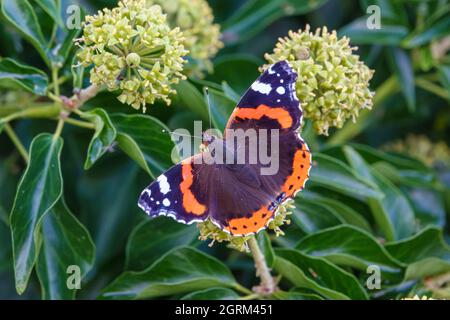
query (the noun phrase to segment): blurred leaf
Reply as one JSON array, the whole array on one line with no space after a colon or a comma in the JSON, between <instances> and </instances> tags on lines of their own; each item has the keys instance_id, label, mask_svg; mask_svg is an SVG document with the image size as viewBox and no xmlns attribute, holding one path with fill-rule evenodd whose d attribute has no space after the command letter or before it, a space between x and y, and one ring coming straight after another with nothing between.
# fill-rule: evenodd
<instances>
[{"instance_id":1,"label":"blurred leaf","mask_svg":"<svg viewBox=\"0 0 450 320\"><path fill-rule=\"evenodd\" d=\"M390 47L388 50L388 60L390 63L391 68L396 75L400 84L401 89L407 103L408 108L411 113L415 110L416 98L414 78L414 73L411 60L407 53L403 50L398 48Z\"/></svg>"},{"instance_id":2,"label":"blurred leaf","mask_svg":"<svg viewBox=\"0 0 450 320\"><path fill-rule=\"evenodd\" d=\"M295 291L283 291L279 290L277 291L271 295L271 299L272 298L279 300L324 300L322 297L316 294L299 292Z\"/></svg>"},{"instance_id":3,"label":"blurred leaf","mask_svg":"<svg viewBox=\"0 0 450 320\"><path fill-rule=\"evenodd\" d=\"M308 1L306 0L250 0L238 9L236 13L227 20L223 25L223 39L228 45L233 44L240 43L252 37L278 19L284 16L297 15L309 12L323 5L327 0Z\"/></svg>"},{"instance_id":4,"label":"blurred leaf","mask_svg":"<svg viewBox=\"0 0 450 320\"><path fill-rule=\"evenodd\" d=\"M26 91L34 93L38 95L45 95L47 90L48 80L46 74L35 68L21 64L9 58L0 58L0 87L10 89L26 90Z\"/></svg>"},{"instance_id":5,"label":"blurred leaf","mask_svg":"<svg viewBox=\"0 0 450 320\"><path fill-rule=\"evenodd\" d=\"M171 139L169 129L161 122L157 119L146 115L136 115L114 114L110 117L117 132L117 141L120 148L131 158L135 161L151 176L155 178L173 165L171 157L171 153L175 146Z\"/></svg>"},{"instance_id":6,"label":"blurred leaf","mask_svg":"<svg viewBox=\"0 0 450 320\"><path fill-rule=\"evenodd\" d=\"M298 251L289 249L276 249L276 257L274 267L281 275L297 287L310 289L330 299L368 299L367 294L357 280L353 275L334 265L322 258L309 256Z\"/></svg>"},{"instance_id":7,"label":"blurred leaf","mask_svg":"<svg viewBox=\"0 0 450 320\"><path fill-rule=\"evenodd\" d=\"M57 23L59 27L64 28L64 23L60 14L60 7L59 0L34 0L53 20L53 21Z\"/></svg>"},{"instance_id":8,"label":"blurred leaf","mask_svg":"<svg viewBox=\"0 0 450 320\"><path fill-rule=\"evenodd\" d=\"M28 0L23 0L19 1L1 1L1 12L3 17L20 32L22 36L28 40L37 50L48 66L51 67L51 63L48 56L46 39L44 37L35 12Z\"/></svg>"},{"instance_id":9,"label":"blurred leaf","mask_svg":"<svg viewBox=\"0 0 450 320\"><path fill-rule=\"evenodd\" d=\"M372 44L387 45L398 45L408 34L408 30L406 27L399 25L389 25L384 23L380 29L368 29L366 24L367 20L367 17L361 17L352 22L344 27L340 28L338 34L341 36L345 36L349 37L352 44L367 44L374 45Z\"/></svg>"},{"instance_id":10,"label":"blurred leaf","mask_svg":"<svg viewBox=\"0 0 450 320\"><path fill-rule=\"evenodd\" d=\"M436 275L443 274L450 272L450 262L440 259L441 258L429 257L431 258L426 258L413 263L408 266L405 273L405 281L416 279L420 279Z\"/></svg>"},{"instance_id":11,"label":"blurred leaf","mask_svg":"<svg viewBox=\"0 0 450 320\"><path fill-rule=\"evenodd\" d=\"M262 252L266 261L267 266L270 268L274 267L273 266L274 260L274 252L271 243L270 239L266 231L261 231L263 232L259 232L256 236L256 239L258 243L258 245Z\"/></svg>"},{"instance_id":12,"label":"blurred leaf","mask_svg":"<svg viewBox=\"0 0 450 320\"><path fill-rule=\"evenodd\" d=\"M208 108L204 100L202 95L199 91L191 82L187 81L180 81L175 87L177 94L173 96L173 104L178 105L182 107L186 107L196 114L200 116L202 120L209 120Z\"/></svg>"},{"instance_id":13,"label":"blurred leaf","mask_svg":"<svg viewBox=\"0 0 450 320\"><path fill-rule=\"evenodd\" d=\"M81 277L84 277L92 267L95 256L95 247L89 233L85 228L68 209L62 197L43 218L42 227L42 242L38 259L36 263L36 268L38 277L41 284L42 295L42 299L75 299L76 290L67 288L68 277L72 274L68 273L68 266L75 266L80 268Z\"/></svg>"},{"instance_id":14,"label":"blurred leaf","mask_svg":"<svg viewBox=\"0 0 450 320\"><path fill-rule=\"evenodd\" d=\"M304 198L315 201L320 204L327 209L333 212L333 215L339 217L344 222L348 224L353 225L360 228L370 232L371 229L369 224L364 217L349 206L340 201L312 192L305 190L296 197L298 198Z\"/></svg>"},{"instance_id":15,"label":"blurred leaf","mask_svg":"<svg viewBox=\"0 0 450 320\"><path fill-rule=\"evenodd\" d=\"M449 98L450 96L450 66L448 65L439 65L438 68L438 72L442 86L447 90Z\"/></svg>"},{"instance_id":16,"label":"blurred leaf","mask_svg":"<svg viewBox=\"0 0 450 320\"><path fill-rule=\"evenodd\" d=\"M63 142L61 138L55 139L51 134L43 133L35 137L32 142L30 148L30 160L26 170L19 184L16 196L10 218L13 243L14 264L17 293L21 294L25 291L31 272L39 252L39 226L43 217L56 203L62 194L62 180L60 164L60 155L62 148Z\"/></svg>"},{"instance_id":17,"label":"blurred leaf","mask_svg":"<svg viewBox=\"0 0 450 320\"><path fill-rule=\"evenodd\" d=\"M89 144L86 160L84 166L85 170L91 168L94 163L107 152L109 148L111 148L116 138L116 130L113 125L106 111L100 108L95 108L97 109L90 110L81 114L81 117L88 120L94 124L95 128L95 132Z\"/></svg>"},{"instance_id":18,"label":"blurred leaf","mask_svg":"<svg viewBox=\"0 0 450 320\"><path fill-rule=\"evenodd\" d=\"M85 69L83 65L79 64L78 60L76 55L74 55L72 59L71 66L71 72L73 80L73 86L74 90L83 88L83 80Z\"/></svg>"},{"instance_id":19,"label":"blurred leaf","mask_svg":"<svg viewBox=\"0 0 450 320\"><path fill-rule=\"evenodd\" d=\"M223 132L230 116L233 111L235 107L235 103L221 92L217 90L213 89L209 89L209 96L210 100L212 121L215 128Z\"/></svg>"},{"instance_id":20,"label":"blurred leaf","mask_svg":"<svg viewBox=\"0 0 450 320\"><path fill-rule=\"evenodd\" d=\"M237 54L223 56L217 59L214 68L214 73L208 78L218 83L222 83L225 81L230 88L238 95L243 95L245 92L258 77L260 73L258 69L261 64L259 60L249 55ZM235 71L239 69L239 73Z\"/></svg>"},{"instance_id":21,"label":"blurred leaf","mask_svg":"<svg viewBox=\"0 0 450 320\"><path fill-rule=\"evenodd\" d=\"M126 270L143 270L152 264L167 252L176 247L192 244L198 237L198 231L195 225L184 225L165 217L159 217L144 221L133 230L128 240L126 254Z\"/></svg>"},{"instance_id":22,"label":"blurred leaf","mask_svg":"<svg viewBox=\"0 0 450 320\"><path fill-rule=\"evenodd\" d=\"M351 226L343 225L320 231L305 237L297 244L296 248L304 253L315 256L323 257L332 262L338 265L353 267L365 272L369 265L378 265L382 273L382 279L401 282L403 275L401 263L397 261L368 233Z\"/></svg>"},{"instance_id":23,"label":"blurred leaf","mask_svg":"<svg viewBox=\"0 0 450 320\"><path fill-rule=\"evenodd\" d=\"M143 299L147 298L160 297L206 289L216 286L233 287L237 285L233 276L226 266L217 259L190 247L182 247L169 252L151 266L145 270L140 272L125 272L120 276L111 284L104 289L101 298L112 299Z\"/></svg>"},{"instance_id":24,"label":"blurred leaf","mask_svg":"<svg viewBox=\"0 0 450 320\"><path fill-rule=\"evenodd\" d=\"M223 92L227 97L228 98L235 102L236 106L239 101L240 97L228 84L226 81L223 81L222 84L222 90Z\"/></svg>"},{"instance_id":25,"label":"blurred leaf","mask_svg":"<svg viewBox=\"0 0 450 320\"><path fill-rule=\"evenodd\" d=\"M361 199L382 197L382 194L378 191L374 189L365 182L357 177L351 168L348 167L345 163L323 154L317 153L313 155L313 160L318 164L311 169L310 173L311 181L313 183L344 194Z\"/></svg>"},{"instance_id":26,"label":"blurred leaf","mask_svg":"<svg viewBox=\"0 0 450 320\"><path fill-rule=\"evenodd\" d=\"M446 221L446 214L443 200L441 194L433 190L422 188L415 188L408 192L410 202L413 206L416 216L420 223L420 226L423 227L432 225L441 227L442 229L445 225Z\"/></svg>"},{"instance_id":27,"label":"blurred leaf","mask_svg":"<svg viewBox=\"0 0 450 320\"><path fill-rule=\"evenodd\" d=\"M236 300L240 297L239 296L236 292L230 289L226 288L209 288L211 289L207 289L193 292L188 294L181 298L181 300Z\"/></svg>"},{"instance_id":28,"label":"blurred leaf","mask_svg":"<svg viewBox=\"0 0 450 320\"><path fill-rule=\"evenodd\" d=\"M425 44L433 40L435 40L445 36L449 34L450 24L450 20L447 14L437 21L430 25L425 26L422 30L413 33L406 38L401 44L407 48L412 48L420 46Z\"/></svg>"}]
</instances>

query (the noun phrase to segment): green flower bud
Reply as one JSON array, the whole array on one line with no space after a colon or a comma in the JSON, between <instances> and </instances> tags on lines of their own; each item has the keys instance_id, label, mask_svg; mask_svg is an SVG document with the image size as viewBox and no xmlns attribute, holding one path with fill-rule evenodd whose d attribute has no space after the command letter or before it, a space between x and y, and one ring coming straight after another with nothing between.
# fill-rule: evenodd
<instances>
[{"instance_id":1,"label":"green flower bud","mask_svg":"<svg viewBox=\"0 0 450 320\"><path fill-rule=\"evenodd\" d=\"M247 243L248 239L252 236L233 236L223 231L208 219L208 220L197 224L200 234L199 239L204 241L209 239L213 241L208 245L212 246L216 241L220 243L223 242L227 242L229 247L241 251L249 251ZM276 236L281 236L285 233L279 228L286 224L290 224L288 217L294 209L293 200L288 200L279 206L279 207L275 213L274 219L268 224L267 229L275 231Z\"/></svg>"},{"instance_id":2,"label":"green flower bud","mask_svg":"<svg viewBox=\"0 0 450 320\"><path fill-rule=\"evenodd\" d=\"M317 29L314 33L310 32L310 27L307 25L304 31L300 30L296 32L290 31L288 37L280 38L272 54L266 54L265 57L269 64L262 67L264 69L276 62L287 59L298 74L296 92L304 112L304 117L311 120L316 133L327 135L330 127L341 128L348 119L355 121L361 109L370 109L372 105L372 100L374 93L369 90L369 83L374 71L369 69L353 52L358 48L350 46L348 38L344 37L339 39L335 31L329 33L326 27Z\"/></svg>"},{"instance_id":3,"label":"green flower bud","mask_svg":"<svg viewBox=\"0 0 450 320\"><path fill-rule=\"evenodd\" d=\"M122 103L128 104L137 109L143 108L144 113L146 104L153 104L158 98L170 105L169 95L175 93L173 85L186 78L182 73L183 65L186 61L182 58L189 52L183 48L185 40L179 28L170 28L160 6L149 3L144 0L123 0L113 9L104 9L96 15L86 17L82 37L77 40L81 48L77 55L79 62L86 67L92 66L90 73L90 82L99 86L104 86L111 91L119 90L121 92L118 98Z\"/></svg>"},{"instance_id":4,"label":"green flower bud","mask_svg":"<svg viewBox=\"0 0 450 320\"><path fill-rule=\"evenodd\" d=\"M206 0L147 0L147 3L157 4L161 6L167 15L168 20L170 27L180 27L185 37L185 45L189 52L191 57L198 60L202 60L206 64L210 63L209 59L215 56L219 49L223 47L223 43L219 40L220 36L220 29L219 25L213 23L214 17L211 9Z\"/></svg>"}]
</instances>

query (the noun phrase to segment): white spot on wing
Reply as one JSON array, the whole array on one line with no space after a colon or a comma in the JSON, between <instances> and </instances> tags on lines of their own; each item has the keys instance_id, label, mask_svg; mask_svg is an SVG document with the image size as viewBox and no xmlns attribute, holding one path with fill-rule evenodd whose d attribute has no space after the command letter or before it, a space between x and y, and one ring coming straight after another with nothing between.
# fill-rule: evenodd
<instances>
[{"instance_id":1,"label":"white spot on wing","mask_svg":"<svg viewBox=\"0 0 450 320\"><path fill-rule=\"evenodd\" d=\"M253 90L260 93L268 95L271 92L272 88L270 84L266 84L258 81L256 81L252 84L251 89Z\"/></svg>"},{"instance_id":2,"label":"white spot on wing","mask_svg":"<svg viewBox=\"0 0 450 320\"><path fill-rule=\"evenodd\" d=\"M163 203L163 205L167 207L170 206L170 200L166 198L165 198L162 203Z\"/></svg>"},{"instance_id":3,"label":"white spot on wing","mask_svg":"<svg viewBox=\"0 0 450 320\"><path fill-rule=\"evenodd\" d=\"M160 175L157 180L159 184L160 192L163 194L167 194L170 190L170 184L169 184L166 176L164 175Z\"/></svg>"},{"instance_id":4,"label":"white spot on wing","mask_svg":"<svg viewBox=\"0 0 450 320\"><path fill-rule=\"evenodd\" d=\"M281 95L284 94L285 94L285 88L281 86L279 86L276 90L277 93Z\"/></svg>"}]
</instances>

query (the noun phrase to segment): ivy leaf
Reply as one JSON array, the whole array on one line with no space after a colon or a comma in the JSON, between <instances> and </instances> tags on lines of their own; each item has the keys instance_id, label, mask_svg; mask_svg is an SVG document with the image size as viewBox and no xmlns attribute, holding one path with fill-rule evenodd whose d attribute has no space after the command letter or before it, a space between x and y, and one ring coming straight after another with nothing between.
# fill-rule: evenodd
<instances>
[{"instance_id":1,"label":"ivy leaf","mask_svg":"<svg viewBox=\"0 0 450 320\"><path fill-rule=\"evenodd\" d=\"M235 102L225 95L223 92L210 88L209 90L209 94L211 113L212 121L215 128L223 132L225 128L229 118L235 107ZM205 95L205 100L207 99Z\"/></svg>"},{"instance_id":2,"label":"ivy leaf","mask_svg":"<svg viewBox=\"0 0 450 320\"><path fill-rule=\"evenodd\" d=\"M143 270L152 264L167 252L176 247L192 244L198 238L198 232L195 225L184 225L165 217L159 217L144 221L133 230L128 240L126 252L126 269L133 270Z\"/></svg>"},{"instance_id":3,"label":"ivy leaf","mask_svg":"<svg viewBox=\"0 0 450 320\"><path fill-rule=\"evenodd\" d=\"M278 249L275 251L276 257L274 267L281 275L297 287L310 289L329 299L368 299L368 296L356 278L351 274L336 266L322 258L309 256L298 251L289 249Z\"/></svg>"},{"instance_id":4,"label":"ivy leaf","mask_svg":"<svg viewBox=\"0 0 450 320\"><path fill-rule=\"evenodd\" d=\"M77 291L67 286L69 266L79 267L81 279L85 276L92 267L95 257L95 247L87 230L68 209L62 197L43 218L42 225L42 242L38 259L36 263L36 268L38 277L41 284L42 299L74 299Z\"/></svg>"},{"instance_id":5,"label":"ivy leaf","mask_svg":"<svg viewBox=\"0 0 450 320\"><path fill-rule=\"evenodd\" d=\"M313 157L315 162L317 163L317 166L312 168L310 172L311 181L313 183L358 199L377 198L382 197L382 194L369 185L363 180L357 177L353 170L344 163L329 156L316 153Z\"/></svg>"},{"instance_id":6,"label":"ivy leaf","mask_svg":"<svg viewBox=\"0 0 450 320\"><path fill-rule=\"evenodd\" d=\"M388 49L388 60L390 64L392 71L395 73L406 101L409 111L412 112L415 110L416 98L414 78L415 79L411 60L407 53L401 49L392 47Z\"/></svg>"},{"instance_id":7,"label":"ivy leaf","mask_svg":"<svg viewBox=\"0 0 450 320\"><path fill-rule=\"evenodd\" d=\"M295 207L293 215L291 217L294 223L300 227L305 233L313 233L322 229L330 227L344 223L344 220L337 215L334 210L327 207L316 201L307 199L306 198L296 197L295 202Z\"/></svg>"},{"instance_id":8,"label":"ivy leaf","mask_svg":"<svg viewBox=\"0 0 450 320\"><path fill-rule=\"evenodd\" d=\"M44 215L49 212L60 198L62 194L62 180L60 164L60 155L62 148L63 142L61 138L54 138L51 134L43 133L35 137L32 142L30 148L30 160L26 170L19 184L16 195L10 218L13 245L14 267L17 293L21 294L25 291L29 277L39 252L39 226Z\"/></svg>"},{"instance_id":9,"label":"ivy leaf","mask_svg":"<svg viewBox=\"0 0 450 320\"><path fill-rule=\"evenodd\" d=\"M145 115L136 115L114 114L110 118L117 131L117 135L116 139L120 148L131 158L141 166L148 174L154 178L162 173L173 164L171 155L174 151L175 162L179 161L175 146L171 139L169 129L161 122L157 119L153 117Z\"/></svg>"},{"instance_id":10,"label":"ivy leaf","mask_svg":"<svg viewBox=\"0 0 450 320\"><path fill-rule=\"evenodd\" d=\"M297 244L296 248L306 254L325 258L330 261L338 265L353 267L365 272L368 266L374 264L379 266L384 279L401 282L403 275L403 266L400 262L396 260L368 233L351 226L346 225L343 225L323 230L305 237Z\"/></svg>"},{"instance_id":11,"label":"ivy leaf","mask_svg":"<svg viewBox=\"0 0 450 320\"><path fill-rule=\"evenodd\" d=\"M92 110L82 113L82 118L86 119L93 123L95 127L95 132L89 144L87 154L86 160L84 166L85 170L91 168L94 163L107 152L109 148L111 148L116 138L117 133L106 111L100 108L97 108Z\"/></svg>"},{"instance_id":12,"label":"ivy leaf","mask_svg":"<svg viewBox=\"0 0 450 320\"><path fill-rule=\"evenodd\" d=\"M450 20L446 14L439 20L430 25L425 26L420 32L416 32L407 37L401 44L407 48L412 48L420 46L425 44L433 40L436 40L445 36L448 35L448 31L450 28Z\"/></svg>"},{"instance_id":13,"label":"ivy leaf","mask_svg":"<svg viewBox=\"0 0 450 320\"><path fill-rule=\"evenodd\" d=\"M9 58L0 58L0 87L10 89L25 90L42 96L46 94L48 83L48 78L43 72L35 68L21 64Z\"/></svg>"},{"instance_id":14,"label":"ivy leaf","mask_svg":"<svg viewBox=\"0 0 450 320\"><path fill-rule=\"evenodd\" d=\"M193 292L188 294L181 298L181 300L236 300L240 297L239 296L236 292L228 288L209 288L211 289L207 289Z\"/></svg>"},{"instance_id":15,"label":"ivy leaf","mask_svg":"<svg viewBox=\"0 0 450 320\"><path fill-rule=\"evenodd\" d=\"M253 0L247 2L232 16L223 24L223 39L228 44L235 44L240 43L252 37L276 20L285 16L297 15L306 13L316 9L323 5L327 0L310 1L302 0Z\"/></svg>"},{"instance_id":16,"label":"ivy leaf","mask_svg":"<svg viewBox=\"0 0 450 320\"><path fill-rule=\"evenodd\" d=\"M52 0L34 0L58 25L61 29L65 27L64 23L60 14L60 7L59 0L58 1Z\"/></svg>"},{"instance_id":17,"label":"ivy leaf","mask_svg":"<svg viewBox=\"0 0 450 320\"><path fill-rule=\"evenodd\" d=\"M410 238L395 242L387 243L385 246L392 256L401 261L408 264L405 274L405 280L418 279L438 274L446 273L450 271L450 249L443 238L441 229L434 227L430 227L423 230Z\"/></svg>"},{"instance_id":18,"label":"ivy leaf","mask_svg":"<svg viewBox=\"0 0 450 320\"><path fill-rule=\"evenodd\" d=\"M209 117L208 112L208 108L204 100L202 95L199 91L191 82L187 81L181 81L174 87L177 93L173 98L173 104L188 108L196 114L200 116L202 120L208 120Z\"/></svg>"},{"instance_id":19,"label":"ivy leaf","mask_svg":"<svg viewBox=\"0 0 450 320\"><path fill-rule=\"evenodd\" d=\"M142 299L160 297L206 289L217 286L230 288L238 286L235 279L227 267L220 261L202 252L190 247L181 247L173 250L169 252L144 271L138 272L125 272L120 276L111 284L104 289L101 298L108 299Z\"/></svg>"},{"instance_id":20,"label":"ivy leaf","mask_svg":"<svg viewBox=\"0 0 450 320\"><path fill-rule=\"evenodd\" d=\"M377 171L367 165L361 156L351 147L348 146L344 148L344 152L350 164L360 177L369 183L375 185L379 191L383 194L383 198L377 197L371 197L368 202L376 221L382 230L387 240L390 241L407 237L413 233L415 228L415 219L413 209L406 198L399 189Z\"/></svg>"},{"instance_id":21,"label":"ivy leaf","mask_svg":"<svg viewBox=\"0 0 450 320\"><path fill-rule=\"evenodd\" d=\"M448 65L442 65L438 66L438 72L441 84L447 91L449 99L447 100L450 100L450 66Z\"/></svg>"},{"instance_id":22,"label":"ivy leaf","mask_svg":"<svg viewBox=\"0 0 450 320\"><path fill-rule=\"evenodd\" d=\"M48 55L46 41L44 37L35 12L28 0L24 0L20 1L1 1L1 11L2 15L6 20L8 22L18 30L21 35L35 47L48 66L51 67L51 62Z\"/></svg>"}]
</instances>

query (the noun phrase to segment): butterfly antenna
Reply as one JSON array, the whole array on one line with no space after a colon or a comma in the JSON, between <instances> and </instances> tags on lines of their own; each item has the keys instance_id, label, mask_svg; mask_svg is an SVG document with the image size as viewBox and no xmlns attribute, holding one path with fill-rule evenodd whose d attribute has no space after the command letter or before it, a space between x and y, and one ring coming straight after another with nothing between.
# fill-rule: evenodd
<instances>
[{"instance_id":1,"label":"butterfly antenna","mask_svg":"<svg viewBox=\"0 0 450 320\"><path fill-rule=\"evenodd\" d=\"M209 119L209 129L212 129L212 119L211 108L209 92L209 88L207 87L205 87L205 92L207 100L208 109Z\"/></svg>"},{"instance_id":2,"label":"butterfly antenna","mask_svg":"<svg viewBox=\"0 0 450 320\"><path fill-rule=\"evenodd\" d=\"M175 132L168 131L164 129L161 130L163 131L161 132L166 133L170 135L182 136L192 138L192 137L195 138L201 139L201 137L193 135L185 134L183 134Z\"/></svg>"}]
</instances>

